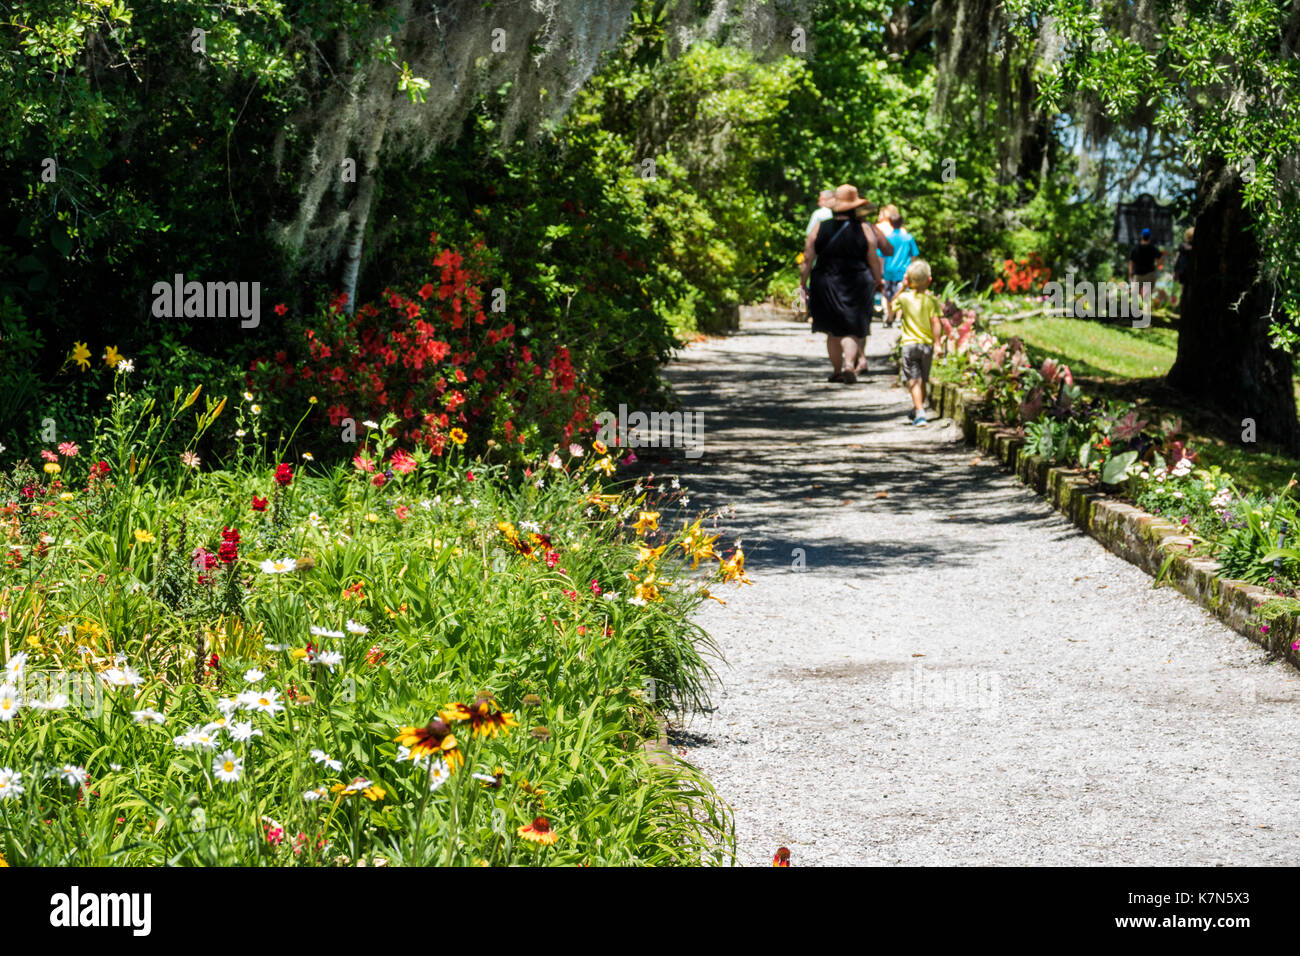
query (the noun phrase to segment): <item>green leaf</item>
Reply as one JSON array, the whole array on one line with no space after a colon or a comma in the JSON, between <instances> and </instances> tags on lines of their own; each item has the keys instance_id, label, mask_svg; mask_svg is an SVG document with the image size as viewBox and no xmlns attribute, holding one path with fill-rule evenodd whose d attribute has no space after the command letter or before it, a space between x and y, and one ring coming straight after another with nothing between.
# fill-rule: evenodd
<instances>
[{"instance_id":1,"label":"green leaf","mask_svg":"<svg viewBox=\"0 0 1300 956\"><path fill-rule=\"evenodd\" d=\"M1129 468L1138 459L1138 453L1134 451L1128 451L1110 458L1102 468L1100 478L1102 483L1114 485L1123 481Z\"/></svg>"}]
</instances>

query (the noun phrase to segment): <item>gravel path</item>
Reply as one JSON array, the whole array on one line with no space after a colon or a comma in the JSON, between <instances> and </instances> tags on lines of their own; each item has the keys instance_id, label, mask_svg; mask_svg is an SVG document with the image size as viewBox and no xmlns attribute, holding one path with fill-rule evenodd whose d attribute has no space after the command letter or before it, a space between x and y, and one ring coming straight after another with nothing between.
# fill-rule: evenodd
<instances>
[{"instance_id":1,"label":"gravel path","mask_svg":"<svg viewBox=\"0 0 1300 956\"><path fill-rule=\"evenodd\" d=\"M707 602L697 619L721 645L726 658L712 712L689 718L675 745L707 773L735 811L741 864L768 865L777 845L790 846L794 865L907 864L1295 865L1300 859L1300 816L1294 807L1299 677L1171 589L1153 590L1150 578L1078 531L993 462L979 461L950 423L906 425L907 400L885 358L896 332L876 328L867 348L875 370L856 386L827 385L824 340L782 316L749 309L740 333L687 348L668 370L686 411L704 411L704 456L685 465L692 509L735 506L727 534L743 536L753 588L717 590L728 606Z\"/></svg>"}]
</instances>

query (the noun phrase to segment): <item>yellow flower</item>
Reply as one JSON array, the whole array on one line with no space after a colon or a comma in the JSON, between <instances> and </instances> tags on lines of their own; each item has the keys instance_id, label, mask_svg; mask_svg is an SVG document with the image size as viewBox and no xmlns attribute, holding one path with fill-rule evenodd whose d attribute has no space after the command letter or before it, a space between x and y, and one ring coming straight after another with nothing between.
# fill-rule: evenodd
<instances>
[{"instance_id":1,"label":"yellow flower","mask_svg":"<svg viewBox=\"0 0 1300 956\"><path fill-rule=\"evenodd\" d=\"M804 252L799 252L796 258L796 264L802 264L805 259Z\"/></svg>"},{"instance_id":2,"label":"yellow flower","mask_svg":"<svg viewBox=\"0 0 1300 956\"><path fill-rule=\"evenodd\" d=\"M74 499L75 495L69 492L64 492L59 495L60 500L66 501L70 501Z\"/></svg>"},{"instance_id":3,"label":"yellow flower","mask_svg":"<svg viewBox=\"0 0 1300 956\"><path fill-rule=\"evenodd\" d=\"M638 569L654 562L666 549L667 545L656 548L650 548L638 543L637 546L637 567Z\"/></svg>"},{"instance_id":4,"label":"yellow flower","mask_svg":"<svg viewBox=\"0 0 1300 956\"><path fill-rule=\"evenodd\" d=\"M59 474L61 470L61 466L56 463L51 462L44 465L44 471L48 474L55 475Z\"/></svg>"},{"instance_id":5,"label":"yellow flower","mask_svg":"<svg viewBox=\"0 0 1300 956\"><path fill-rule=\"evenodd\" d=\"M615 467L610 457L607 456L596 461L594 465L595 469L602 471L607 476L612 476L615 470Z\"/></svg>"},{"instance_id":6,"label":"yellow flower","mask_svg":"<svg viewBox=\"0 0 1300 956\"><path fill-rule=\"evenodd\" d=\"M719 539L721 535L707 536L700 527L701 519L697 519L692 525L687 526L684 530L684 535L680 545L686 554L693 559L692 569L698 568L700 560L707 558L719 558L712 546Z\"/></svg>"},{"instance_id":7,"label":"yellow flower","mask_svg":"<svg viewBox=\"0 0 1300 956\"><path fill-rule=\"evenodd\" d=\"M639 579L630 573L626 576L636 584L635 595L637 599L647 602L655 602L663 600L659 589L671 587L671 583L657 576L656 571L652 570L643 579Z\"/></svg>"},{"instance_id":8,"label":"yellow flower","mask_svg":"<svg viewBox=\"0 0 1300 956\"><path fill-rule=\"evenodd\" d=\"M112 368L116 368L119 363L123 360L123 356L119 353L115 346L108 346L103 358L108 367Z\"/></svg>"},{"instance_id":9,"label":"yellow flower","mask_svg":"<svg viewBox=\"0 0 1300 956\"><path fill-rule=\"evenodd\" d=\"M724 582L735 581L739 584L752 584L751 580L746 576L744 568L744 552L738 544L731 559L720 560L720 568Z\"/></svg>"},{"instance_id":10,"label":"yellow flower","mask_svg":"<svg viewBox=\"0 0 1300 956\"><path fill-rule=\"evenodd\" d=\"M202 385L200 384L189 394L181 407L183 410L193 405L201 393Z\"/></svg>"},{"instance_id":11,"label":"yellow flower","mask_svg":"<svg viewBox=\"0 0 1300 956\"><path fill-rule=\"evenodd\" d=\"M593 449L597 454L604 455L607 453L607 447L603 442L598 439L593 441Z\"/></svg>"},{"instance_id":12,"label":"yellow flower","mask_svg":"<svg viewBox=\"0 0 1300 956\"><path fill-rule=\"evenodd\" d=\"M70 357L73 362L80 366L83 371L90 369L90 353L84 342L74 342L74 348Z\"/></svg>"},{"instance_id":13,"label":"yellow flower","mask_svg":"<svg viewBox=\"0 0 1300 956\"><path fill-rule=\"evenodd\" d=\"M463 446L466 442L468 437L465 431L459 428L453 428L449 433L450 438L457 446Z\"/></svg>"},{"instance_id":14,"label":"yellow flower","mask_svg":"<svg viewBox=\"0 0 1300 956\"><path fill-rule=\"evenodd\" d=\"M318 403L318 398L314 395L309 397L309 404L314 405Z\"/></svg>"},{"instance_id":15,"label":"yellow flower","mask_svg":"<svg viewBox=\"0 0 1300 956\"><path fill-rule=\"evenodd\" d=\"M372 512L365 515L365 520L371 523L375 523L379 521L379 516Z\"/></svg>"},{"instance_id":16,"label":"yellow flower","mask_svg":"<svg viewBox=\"0 0 1300 956\"><path fill-rule=\"evenodd\" d=\"M658 530L658 519L661 513L655 512L640 511L638 520L633 526L637 533L642 535L649 531Z\"/></svg>"},{"instance_id":17,"label":"yellow flower","mask_svg":"<svg viewBox=\"0 0 1300 956\"><path fill-rule=\"evenodd\" d=\"M137 543L151 543L155 541L155 537L151 533L146 530L138 529L134 531L134 536Z\"/></svg>"},{"instance_id":18,"label":"yellow flower","mask_svg":"<svg viewBox=\"0 0 1300 956\"><path fill-rule=\"evenodd\" d=\"M373 802L381 800L386 796L386 791L383 787L376 785L362 789L362 795Z\"/></svg>"},{"instance_id":19,"label":"yellow flower","mask_svg":"<svg viewBox=\"0 0 1300 956\"><path fill-rule=\"evenodd\" d=\"M290 656L296 660L301 660L307 658L307 651L303 648L295 648L290 651Z\"/></svg>"}]
</instances>

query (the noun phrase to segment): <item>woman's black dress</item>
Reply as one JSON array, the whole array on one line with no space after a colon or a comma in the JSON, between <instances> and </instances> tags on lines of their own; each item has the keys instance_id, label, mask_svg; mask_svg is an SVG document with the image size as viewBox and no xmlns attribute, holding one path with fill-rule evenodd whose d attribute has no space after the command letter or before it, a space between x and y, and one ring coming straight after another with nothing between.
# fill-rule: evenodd
<instances>
[{"instance_id":1,"label":"woman's black dress","mask_svg":"<svg viewBox=\"0 0 1300 956\"><path fill-rule=\"evenodd\" d=\"M867 335L872 314L874 293L874 280L867 264L868 243L861 221L851 214L848 219L832 218L820 223L814 247L817 257L816 264L810 273L809 290L809 312L813 319L813 331L838 337ZM844 231L837 239L831 240L847 221Z\"/></svg>"}]
</instances>

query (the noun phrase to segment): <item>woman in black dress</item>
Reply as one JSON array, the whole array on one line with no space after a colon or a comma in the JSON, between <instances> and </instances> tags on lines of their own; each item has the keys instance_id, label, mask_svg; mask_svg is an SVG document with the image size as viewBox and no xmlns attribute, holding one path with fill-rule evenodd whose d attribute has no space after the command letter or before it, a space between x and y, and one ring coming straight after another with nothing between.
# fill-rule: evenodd
<instances>
[{"instance_id":1,"label":"woman in black dress","mask_svg":"<svg viewBox=\"0 0 1300 956\"><path fill-rule=\"evenodd\" d=\"M871 225L858 219L854 212L867 203L850 184L837 187L832 219L824 220L807 238L801 270L802 285L809 290L809 311L813 319L813 331L827 334L827 348L832 368L831 382L851 384L857 380L854 372L862 358L857 340L866 336L872 314L874 290L881 282L881 258L876 255L877 237Z\"/></svg>"}]
</instances>

